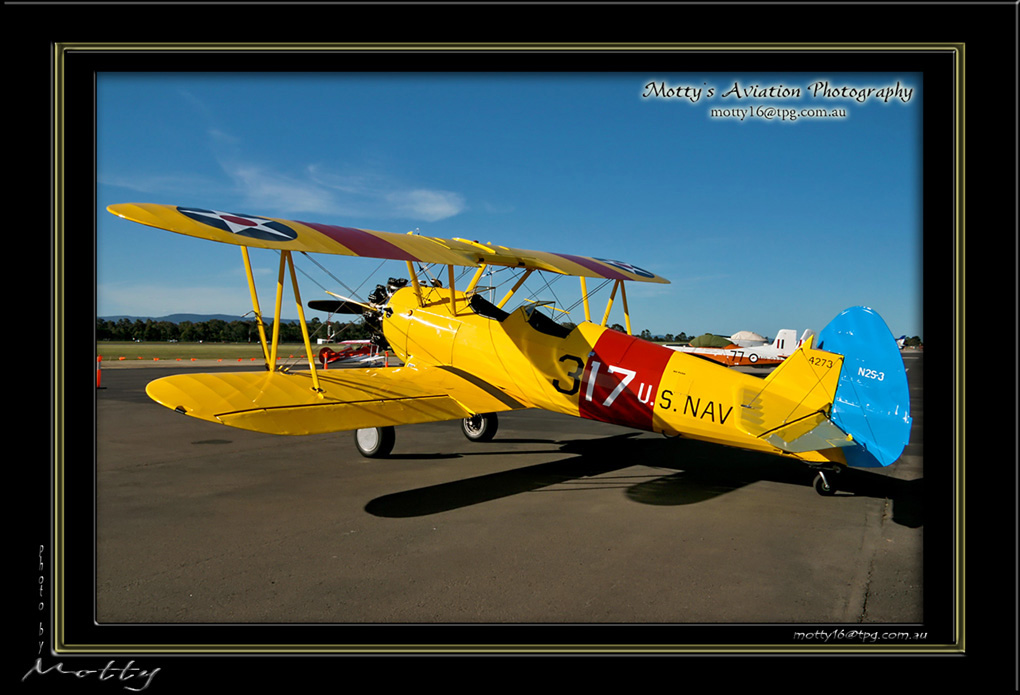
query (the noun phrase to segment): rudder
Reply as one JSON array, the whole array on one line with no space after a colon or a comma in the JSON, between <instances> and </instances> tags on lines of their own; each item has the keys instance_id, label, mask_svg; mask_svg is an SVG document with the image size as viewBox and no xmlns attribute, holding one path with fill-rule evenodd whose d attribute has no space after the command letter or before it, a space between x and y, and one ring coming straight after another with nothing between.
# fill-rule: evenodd
<instances>
[{"instance_id":1,"label":"rudder","mask_svg":"<svg viewBox=\"0 0 1020 695\"><path fill-rule=\"evenodd\" d=\"M856 445L843 450L849 465L857 467L885 467L898 459L909 440L911 422L909 392L904 364L897 343L881 316L870 308L860 306L847 309L829 323L818 336L818 349L842 355L844 360L831 413L832 421L851 436Z\"/></svg>"}]
</instances>

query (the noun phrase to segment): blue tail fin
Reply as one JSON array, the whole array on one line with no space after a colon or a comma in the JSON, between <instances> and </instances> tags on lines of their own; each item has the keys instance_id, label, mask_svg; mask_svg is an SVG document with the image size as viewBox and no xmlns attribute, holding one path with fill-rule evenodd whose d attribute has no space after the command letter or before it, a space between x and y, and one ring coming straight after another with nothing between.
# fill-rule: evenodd
<instances>
[{"instance_id":1,"label":"blue tail fin","mask_svg":"<svg viewBox=\"0 0 1020 695\"><path fill-rule=\"evenodd\" d=\"M859 467L880 467L889 465L899 458L909 439L911 422L908 384L901 353L894 337L879 314L867 307L854 307L844 311L827 325L819 335L818 349L843 355L844 361L832 408L831 420L852 437L856 445L843 449L848 465Z\"/></svg>"}]
</instances>

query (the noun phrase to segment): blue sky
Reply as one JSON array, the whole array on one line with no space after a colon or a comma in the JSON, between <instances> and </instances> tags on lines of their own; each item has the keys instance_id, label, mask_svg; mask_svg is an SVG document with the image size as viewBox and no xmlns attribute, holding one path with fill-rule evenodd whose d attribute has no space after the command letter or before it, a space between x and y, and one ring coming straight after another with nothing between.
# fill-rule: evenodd
<instances>
[{"instance_id":1,"label":"blue sky","mask_svg":"<svg viewBox=\"0 0 1020 695\"><path fill-rule=\"evenodd\" d=\"M922 335L921 83L914 74L802 74L723 73L447 74L99 74L97 315L245 314L251 307L238 248L157 230L114 218L104 207L119 202L165 203L390 231L467 238L510 246L617 259L654 271L672 284L629 283L628 294L634 332L702 334L751 330L770 337L782 328L819 330L845 307L864 304L880 312L895 335ZM407 275L403 263L320 255L316 260L363 296L386 277ZM263 308L271 307L278 260L271 252L254 253ZM348 293L300 257L313 282L302 276L303 300L325 298L322 289ZM563 277L552 288L568 306L578 295L577 280ZM797 118L763 117L764 108L794 110ZM841 110L845 115L824 117L801 110ZM898 86L910 94L865 91ZM619 307L609 321L624 323ZM650 92L650 82L672 91ZM594 302L604 307L608 288Z\"/></svg>"}]
</instances>

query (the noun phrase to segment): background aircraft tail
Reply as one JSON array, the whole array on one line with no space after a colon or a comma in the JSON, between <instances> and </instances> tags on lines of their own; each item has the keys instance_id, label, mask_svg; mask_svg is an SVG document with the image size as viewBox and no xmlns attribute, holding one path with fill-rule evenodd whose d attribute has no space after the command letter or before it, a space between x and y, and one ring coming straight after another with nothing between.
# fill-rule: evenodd
<instances>
[{"instance_id":1,"label":"background aircraft tail","mask_svg":"<svg viewBox=\"0 0 1020 695\"><path fill-rule=\"evenodd\" d=\"M792 353L798 346L796 332L791 329L783 329L778 331L776 337L773 341L772 346L781 354L787 355Z\"/></svg>"},{"instance_id":2,"label":"background aircraft tail","mask_svg":"<svg viewBox=\"0 0 1020 695\"><path fill-rule=\"evenodd\" d=\"M857 467L885 467L898 459L909 439L911 423L909 392L902 356L895 339L880 315L868 307L854 307L844 311L827 325L818 336L817 349L842 355L843 362L832 406L831 421L852 437L854 445L843 449L848 464Z\"/></svg>"}]
</instances>

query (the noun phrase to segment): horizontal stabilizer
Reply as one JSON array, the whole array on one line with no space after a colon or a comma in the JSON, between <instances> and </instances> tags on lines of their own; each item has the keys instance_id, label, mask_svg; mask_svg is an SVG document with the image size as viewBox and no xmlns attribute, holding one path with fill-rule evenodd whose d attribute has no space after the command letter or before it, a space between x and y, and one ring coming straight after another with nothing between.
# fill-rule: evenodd
<instances>
[{"instance_id":1,"label":"horizontal stabilizer","mask_svg":"<svg viewBox=\"0 0 1020 695\"><path fill-rule=\"evenodd\" d=\"M772 431L762 438L783 451L791 453L800 453L840 447L848 447L853 445L852 438L832 423L824 413L819 412L795 422Z\"/></svg>"},{"instance_id":2,"label":"horizontal stabilizer","mask_svg":"<svg viewBox=\"0 0 1020 695\"><path fill-rule=\"evenodd\" d=\"M738 421L742 428L753 436L765 438L776 432L783 433L776 436L784 441L791 442L806 433L812 426L799 430L808 422L817 420L819 414L828 412L835 395L842 360L842 356L811 348L809 343L799 348L760 383L752 388L745 388L739 396L740 407Z\"/></svg>"}]
</instances>

